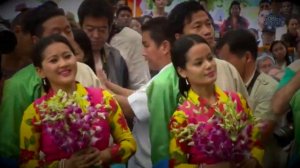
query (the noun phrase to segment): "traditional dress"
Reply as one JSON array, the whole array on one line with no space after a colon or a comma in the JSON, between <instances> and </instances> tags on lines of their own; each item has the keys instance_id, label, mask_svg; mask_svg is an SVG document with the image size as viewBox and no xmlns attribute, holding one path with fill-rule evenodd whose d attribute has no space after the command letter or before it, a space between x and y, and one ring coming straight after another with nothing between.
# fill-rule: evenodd
<instances>
[{"instance_id":1,"label":"traditional dress","mask_svg":"<svg viewBox=\"0 0 300 168\"><path fill-rule=\"evenodd\" d=\"M58 162L62 159L68 159L72 154L61 149L53 140L54 136L47 131L44 124L38 125L34 124L41 121L41 113L38 107L43 101L47 101L55 94L51 91L35 101L27 109L24 114L20 130L20 147L21 167L41 167L45 165L52 167L58 166ZM135 141L127 125L126 119L124 117L120 107L116 101L108 91L91 88L84 88L81 84L77 84L77 91L80 95L89 97L84 101L89 101L92 107L98 104L103 104L107 106L105 113L107 116L105 120L101 120L94 125L101 127L101 134L94 135L100 139L93 145L100 150L103 150L109 146L110 133L112 135L115 143L112 148L112 153L113 162L126 162L136 149Z\"/></svg>"},{"instance_id":2,"label":"traditional dress","mask_svg":"<svg viewBox=\"0 0 300 168\"><path fill-rule=\"evenodd\" d=\"M237 103L236 110L237 114L242 112L252 116L251 110L249 108L246 101L240 95L233 92L224 92L219 88L215 86L215 93L217 101L215 105L208 105L206 99L199 97L191 88L188 92L186 100L180 105L174 113L170 121L170 132L183 128L190 124L197 124L201 122L208 122L209 119L214 116L215 112L215 107L221 107L229 101L234 101ZM220 162L214 157L210 157L198 151L195 146L187 145L191 142L188 141L180 142L180 138L178 138L178 132L172 134L170 142L170 155L172 162L179 166L195 166L202 164L216 164Z\"/></svg>"}]
</instances>

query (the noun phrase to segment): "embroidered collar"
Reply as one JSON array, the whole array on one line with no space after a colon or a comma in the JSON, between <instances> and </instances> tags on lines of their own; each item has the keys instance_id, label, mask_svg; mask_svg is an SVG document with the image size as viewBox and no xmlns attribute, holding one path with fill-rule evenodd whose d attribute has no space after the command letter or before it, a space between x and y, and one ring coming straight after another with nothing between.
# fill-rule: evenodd
<instances>
[{"instance_id":1,"label":"embroidered collar","mask_svg":"<svg viewBox=\"0 0 300 168\"><path fill-rule=\"evenodd\" d=\"M194 104L198 106L199 105L201 101L201 97L191 89L189 89L187 96L189 98L186 98ZM226 93L221 89L217 86L215 84L215 91L216 97L218 102L226 102L228 99L228 97Z\"/></svg>"}]
</instances>

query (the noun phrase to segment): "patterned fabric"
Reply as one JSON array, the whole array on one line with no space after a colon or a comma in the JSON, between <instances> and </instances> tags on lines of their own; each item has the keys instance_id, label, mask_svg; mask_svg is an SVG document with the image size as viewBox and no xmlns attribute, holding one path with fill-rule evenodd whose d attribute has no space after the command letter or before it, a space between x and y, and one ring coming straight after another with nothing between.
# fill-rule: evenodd
<instances>
[{"instance_id":1,"label":"patterned fabric","mask_svg":"<svg viewBox=\"0 0 300 168\"><path fill-rule=\"evenodd\" d=\"M205 122L214 115L214 107L209 107L207 113L194 113L195 107L200 109L206 107L208 107L207 100L200 97L192 90L190 89L188 93L188 97L177 109L173 115L170 121L170 130L182 128L191 123L196 124L200 122ZM179 142L179 139L176 138L177 136L173 134L170 141L170 154L172 161L175 165L182 166L182 164L186 165L188 164L193 165L198 165L203 163L208 164L214 164L219 163L213 158L209 158L204 155L198 156L200 155L195 155L195 147L189 146L187 141L183 142ZM247 104L246 99L242 98L240 94L238 94L231 92L224 92L219 88L215 86L215 94L218 101L212 106L217 106L221 107L229 98L229 94L233 102L234 101L238 102L237 103L237 112L243 112L253 115ZM262 159L260 152L254 154L254 158L255 157L260 160Z\"/></svg>"},{"instance_id":2,"label":"patterned fabric","mask_svg":"<svg viewBox=\"0 0 300 168\"><path fill-rule=\"evenodd\" d=\"M24 113L23 119L21 124L20 137L20 155L21 167L38 167L45 166L54 167L58 166L58 161L65 158L69 158L72 154L67 153L59 148L58 145L53 142L53 136L46 131L43 124L38 126L34 123L41 121L40 114L37 107L42 101L47 101L54 94L50 92L33 102ZM99 122L103 130L101 135L102 139L93 146L101 150L103 150L109 146L110 132L112 135L115 143L112 148L112 152L113 162L126 162L136 149L135 141L127 125L127 123L119 105L109 92L104 90L89 88L84 88L81 84L77 84L77 92L83 96L89 96L91 105L95 105L99 103L104 104L108 106L107 111L108 117L106 120Z\"/></svg>"},{"instance_id":3,"label":"patterned fabric","mask_svg":"<svg viewBox=\"0 0 300 168\"><path fill-rule=\"evenodd\" d=\"M270 26L275 28L277 27L281 27L285 25L285 19L282 15L278 15L271 13L266 17L264 24L264 26Z\"/></svg>"}]
</instances>

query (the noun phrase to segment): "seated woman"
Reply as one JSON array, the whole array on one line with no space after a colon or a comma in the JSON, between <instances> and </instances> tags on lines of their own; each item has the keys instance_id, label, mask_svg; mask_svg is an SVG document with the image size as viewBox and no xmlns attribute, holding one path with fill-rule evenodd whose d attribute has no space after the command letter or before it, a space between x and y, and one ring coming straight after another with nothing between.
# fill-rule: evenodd
<instances>
[{"instance_id":1,"label":"seated woman","mask_svg":"<svg viewBox=\"0 0 300 168\"><path fill-rule=\"evenodd\" d=\"M283 70L290 64L294 61L294 59L293 55L290 55L289 49L287 45L284 41L280 40L275 40L277 41L273 41L271 45L269 50L272 54L276 62L276 66L277 65Z\"/></svg>"},{"instance_id":2,"label":"seated woman","mask_svg":"<svg viewBox=\"0 0 300 168\"><path fill-rule=\"evenodd\" d=\"M171 51L172 61L179 77L179 89L183 99L171 118L169 127L171 132L170 151L171 162L176 166L181 167L191 166L189 167L199 167L199 165L203 167L233 167L238 166L232 164L245 164L255 166L260 165L254 157L247 157L243 155L241 160L236 161L235 158L229 159L231 156L235 156L235 153L226 152L228 145L224 143L227 139L223 137L222 131L217 127L205 125L199 126L202 124L210 124L211 121L217 121L217 116L223 116L223 121L227 120L226 116L233 115L244 114L244 117L237 119L236 122L241 123L250 121L252 116L251 110L249 109L245 100L241 95L237 93L224 91L215 85L217 71L215 61L213 58L213 54L209 46L205 40L199 36L195 35L188 35L176 41ZM236 102L236 107L231 111L227 108L229 103L235 104L232 102ZM214 139L207 140L215 135L216 141L220 143L209 145ZM211 151L211 155L203 152L203 150ZM255 148L249 148L249 155L251 150ZM200 141L204 142L199 146ZM218 155L218 151L223 154ZM220 159L218 156L225 157ZM241 152L247 152L246 149ZM216 134L212 133L217 130ZM245 141L246 145L249 142ZM204 140L207 136L209 138Z\"/></svg>"},{"instance_id":3,"label":"seated woman","mask_svg":"<svg viewBox=\"0 0 300 168\"><path fill-rule=\"evenodd\" d=\"M126 162L136 149L135 141L128 127L120 107L111 94L105 90L94 88L86 88L75 81L75 77L77 70L76 58L74 55L74 51L69 42L63 36L57 35L53 35L39 41L34 50L33 63L36 68L39 75L43 80L45 95L34 101L26 110L22 119L20 135L20 152L21 167L64 167L66 168L99 166L106 167L113 163ZM110 134L112 135L115 144L109 145Z\"/></svg>"}]
</instances>

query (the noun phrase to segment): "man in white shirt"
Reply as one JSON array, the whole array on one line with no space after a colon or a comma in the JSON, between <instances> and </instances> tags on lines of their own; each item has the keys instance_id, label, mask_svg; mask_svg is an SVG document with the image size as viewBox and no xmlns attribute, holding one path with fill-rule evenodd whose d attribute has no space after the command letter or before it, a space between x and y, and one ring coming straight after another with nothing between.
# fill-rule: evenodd
<instances>
[{"instance_id":1,"label":"man in white shirt","mask_svg":"<svg viewBox=\"0 0 300 168\"><path fill-rule=\"evenodd\" d=\"M157 17L150 20L142 26L142 40L144 48L143 55L147 60L151 70L162 71L168 66L173 66L169 63L171 63L171 55L170 53L171 45L166 35L167 29L167 18L163 17ZM128 165L129 168L135 168L144 167L148 168L152 167L151 158L151 149L149 137L149 126L148 117L143 115L146 110L147 106L139 106L139 99L142 95L142 100L147 87L151 82L151 81L127 98L136 117L134 122L133 131L132 131L137 142L138 147L135 155L130 158Z\"/></svg>"}]
</instances>

